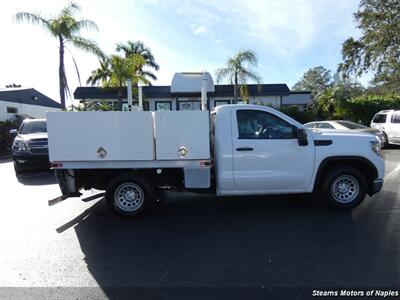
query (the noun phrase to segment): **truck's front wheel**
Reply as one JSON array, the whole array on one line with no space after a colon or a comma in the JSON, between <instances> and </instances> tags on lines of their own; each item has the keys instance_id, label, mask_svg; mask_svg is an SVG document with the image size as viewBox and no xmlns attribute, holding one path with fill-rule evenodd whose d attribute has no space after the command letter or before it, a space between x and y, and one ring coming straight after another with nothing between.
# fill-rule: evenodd
<instances>
[{"instance_id":1,"label":"truck's front wheel","mask_svg":"<svg viewBox=\"0 0 400 300\"><path fill-rule=\"evenodd\" d=\"M142 178L132 175L122 175L113 179L107 186L105 197L110 208L119 214L125 216L132 216L141 213L151 200L152 198L152 191L150 185Z\"/></svg>"},{"instance_id":2,"label":"truck's front wheel","mask_svg":"<svg viewBox=\"0 0 400 300\"><path fill-rule=\"evenodd\" d=\"M366 182L364 176L355 168L345 166L341 166L330 170L326 175L320 195L329 205L339 209L351 209L359 205L365 197L366 193Z\"/></svg>"}]
</instances>

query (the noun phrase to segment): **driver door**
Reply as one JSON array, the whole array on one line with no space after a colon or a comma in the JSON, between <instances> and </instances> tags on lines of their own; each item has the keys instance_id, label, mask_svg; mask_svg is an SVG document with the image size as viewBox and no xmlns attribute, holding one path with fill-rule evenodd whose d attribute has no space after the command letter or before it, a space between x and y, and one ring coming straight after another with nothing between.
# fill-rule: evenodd
<instances>
[{"instance_id":1,"label":"driver door","mask_svg":"<svg viewBox=\"0 0 400 300\"><path fill-rule=\"evenodd\" d=\"M250 109L237 108L232 110L232 133L234 181L240 193L252 194L271 193L286 193L305 192L310 183L314 168L314 146L311 137L307 146L299 146L296 134L297 127L278 116L266 110Z\"/></svg>"}]
</instances>

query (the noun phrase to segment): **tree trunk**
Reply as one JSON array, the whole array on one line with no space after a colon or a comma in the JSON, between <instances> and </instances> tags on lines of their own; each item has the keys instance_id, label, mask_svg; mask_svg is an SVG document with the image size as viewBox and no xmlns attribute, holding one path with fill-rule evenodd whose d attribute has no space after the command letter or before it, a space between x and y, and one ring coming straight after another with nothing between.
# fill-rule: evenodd
<instances>
[{"instance_id":1,"label":"tree trunk","mask_svg":"<svg viewBox=\"0 0 400 300\"><path fill-rule=\"evenodd\" d=\"M238 96L238 77L237 73L235 73L234 84L234 104L238 103L237 102Z\"/></svg>"},{"instance_id":2,"label":"tree trunk","mask_svg":"<svg viewBox=\"0 0 400 300\"><path fill-rule=\"evenodd\" d=\"M59 40L60 44L59 49L59 89L61 105L61 108L64 109L66 108L65 97L65 80L64 82L65 77L64 70L65 72L64 65L64 48L63 39L60 35Z\"/></svg>"}]
</instances>

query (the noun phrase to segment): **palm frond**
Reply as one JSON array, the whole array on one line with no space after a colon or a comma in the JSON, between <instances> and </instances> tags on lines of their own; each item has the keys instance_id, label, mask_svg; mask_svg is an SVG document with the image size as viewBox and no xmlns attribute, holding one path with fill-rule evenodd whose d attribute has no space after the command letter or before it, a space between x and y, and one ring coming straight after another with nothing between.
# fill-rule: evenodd
<instances>
[{"instance_id":1,"label":"palm frond","mask_svg":"<svg viewBox=\"0 0 400 300\"><path fill-rule=\"evenodd\" d=\"M25 12L19 12L14 16L15 20L17 23L21 23L26 22L33 25L40 25L45 29L51 33L53 33L51 29L50 22L39 15L33 13Z\"/></svg>"},{"instance_id":2,"label":"palm frond","mask_svg":"<svg viewBox=\"0 0 400 300\"><path fill-rule=\"evenodd\" d=\"M80 30L83 29L91 29L97 31L98 31L98 27L97 27L96 23L90 20L83 19L72 23L68 28L70 33L72 34L79 33Z\"/></svg>"},{"instance_id":3,"label":"palm frond","mask_svg":"<svg viewBox=\"0 0 400 300\"><path fill-rule=\"evenodd\" d=\"M106 59L105 55L95 42L85 38L78 36L74 36L66 42L71 42L74 46L86 52L92 53L96 55L102 59Z\"/></svg>"},{"instance_id":4,"label":"palm frond","mask_svg":"<svg viewBox=\"0 0 400 300\"><path fill-rule=\"evenodd\" d=\"M230 68L220 68L215 71L216 78L216 82L219 83L226 77L230 75L232 73L232 69Z\"/></svg>"}]
</instances>

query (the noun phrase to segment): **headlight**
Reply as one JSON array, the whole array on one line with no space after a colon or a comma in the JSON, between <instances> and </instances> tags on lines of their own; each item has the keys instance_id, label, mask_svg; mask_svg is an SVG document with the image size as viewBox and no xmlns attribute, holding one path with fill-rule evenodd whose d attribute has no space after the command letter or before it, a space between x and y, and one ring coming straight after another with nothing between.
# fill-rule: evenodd
<instances>
[{"instance_id":1,"label":"headlight","mask_svg":"<svg viewBox=\"0 0 400 300\"><path fill-rule=\"evenodd\" d=\"M377 140L375 141L370 141L371 150L377 154L377 155L381 156L380 149L381 151L381 145L379 141Z\"/></svg>"},{"instance_id":2,"label":"headlight","mask_svg":"<svg viewBox=\"0 0 400 300\"><path fill-rule=\"evenodd\" d=\"M18 152L26 152L27 150L26 143L25 145L24 141L20 140L15 140L13 144L13 148Z\"/></svg>"}]
</instances>

